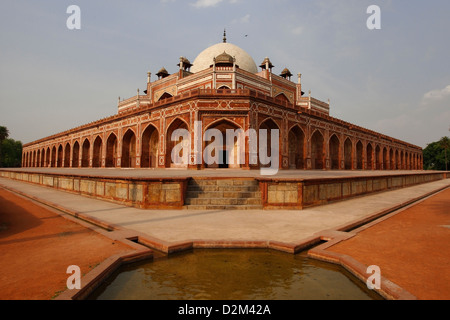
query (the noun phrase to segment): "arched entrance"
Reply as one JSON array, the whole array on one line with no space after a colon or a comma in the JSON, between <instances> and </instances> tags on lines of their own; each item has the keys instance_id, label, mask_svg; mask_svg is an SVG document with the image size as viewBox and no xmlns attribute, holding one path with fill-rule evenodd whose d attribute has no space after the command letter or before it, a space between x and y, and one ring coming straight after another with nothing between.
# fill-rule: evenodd
<instances>
[{"instance_id":1,"label":"arched entrance","mask_svg":"<svg viewBox=\"0 0 450 320\"><path fill-rule=\"evenodd\" d=\"M64 167L70 167L70 144L68 143L67 142L64 150Z\"/></svg>"},{"instance_id":2,"label":"arched entrance","mask_svg":"<svg viewBox=\"0 0 450 320\"><path fill-rule=\"evenodd\" d=\"M172 152L175 147L183 141L183 136L177 141L172 141L172 137L173 133L177 130L185 130L189 132L188 126L185 122L178 118L177 117L170 125L167 131L166 136L166 167L168 168L172 167L177 168L188 168L188 162L183 163L183 161L178 161L174 162L172 158ZM184 154L184 149L181 149L178 155L178 159L186 159L187 155Z\"/></svg>"},{"instance_id":3,"label":"arched entrance","mask_svg":"<svg viewBox=\"0 0 450 320\"><path fill-rule=\"evenodd\" d=\"M311 139L311 165L313 170L320 170L325 168L324 165L324 157L325 153L324 146L324 140L323 136L319 130L316 130Z\"/></svg>"},{"instance_id":4,"label":"arched entrance","mask_svg":"<svg viewBox=\"0 0 450 320\"><path fill-rule=\"evenodd\" d=\"M227 120L222 120L215 122L206 128L205 129L205 133L204 152L204 160L206 168L220 168L224 169L229 168L240 168L245 162L245 134L237 124Z\"/></svg>"},{"instance_id":5,"label":"arched entrance","mask_svg":"<svg viewBox=\"0 0 450 320\"><path fill-rule=\"evenodd\" d=\"M125 134L123 137L122 148L121 167L124 168L135 168L136 166L136 136L130 128Z\"/></svg>"},{"instance_id":6,"label":"arched entrance","mask_svg":"<svg viewBox=\"0 0 450 320\"><path fill-rule=\"evenodd\" d=\"M116 135L113 133L111 133L107 140L106 149L106 158L105 167L110 168L112 168L116 167L117 161L118 140Z\"/></svg>"},{"instance_id":7,"label":"arched entrance","mask_svg":"<svg viewBox=\"0 0 450 320\"><path fill-rule=\"evenodd\" d=\"M57 167L62 167L63 159L63 146L61 145L59 145L58 150L58 156L57 163Z\"/></svg>"},{"instance_id":8,"label":"arched entrance","mask_svg":"<svg viewBox=\"0 0 450 320\"><path fill-rule=\"evenodd\" d=\"M41 160L40 158L41 163L40 165L41 167L45 167L45 155L46 157L45 153L45 149L42 149L41 154Z\"/></svg>"},{"instance_id":9,"label":"arched entrance","mask_svg":"<svg viewBox=\"0 0 450 320\"><path fill-rule=\"evenodd\" d=\"M90 143L88 139L85 139L85 140L82 146L82 158L81 167L87 168L88 166L89 168L90 152Z\"/></svg>"},{"instance_id":10,"label":"arched entrance","mask_svg":"<svg viewBox=\"0 0 450 320\"><path fill-rule=\"evenodd\" d=\"M92 167L97 168L101 167L102 165L102 140L99 136L95 139L93 147L93 160Z\"/></svg>"},{"instance_id":11,"label":"arched entrance","mask_svg":"<svg viewBox=\"0 0 450 320\"><path fill-rule=\"evenodd\" d=\"M45 167L49 167L51 162L51 151L49 146L46 151L45 158Z\"/></svg>"},{"instance_id":12,"label":"arched entrance","mask_svg":"<svg viewBox=\"0 0 450 320\"><path fill-rule=\"evenodd\" d=\"M381 170L381 150L380 146L377 145L375 149L375 166L376 170Z\"/></svg>"},{"instance_id":13,"label":"arched entrance","mask_svg":"<svg viewBox=\"0 0 450 320\"><path fill-rule=\"evenodd\" d=\"M339 170L340 168L340 142L338 138L335 134L333 134L329 141L329 152L331 169L334 170Z\"/></svg>"},{"instance_id":14,"label":"arched entrance","mask_svg":"<svg viewBox=\"0 0 450 320\"><path fill-rule=\"evenodd\" d=\"M352 160L353 146L351 141L349 137L345 140L344 147L344 160L345 170L352 170L353 166L352 164Z\"/></svg>"},{"instance_id":15,"label":"arched entrance","mask_svg":"<svg viewBox=\"0 0 450 320\"><path fill-rule=\"evenodd\" d=\"M153 125L149 125L144 132L142 136L141 168L158 168L159 143L159 134L157 129Z\"/></svg>"},{"instance_id":16,"label":"arched entrance","mask_svg":"<svg viewBox=\"0 0 450 320\"><path fill-rule=\"evenodd\" d=\"M80 147L80 146L77 140L74 144L73 147L72 164L72 168L78 168L79 166Z\"/></svg>"},{"instance_id":17,"label":"arched entrance","mask_svg":"<svg viewBox=\"0 0 450 320\"><path fill-rule=\"evenodd\" d=\"M268 119L261 123L258 134L259 148L258 147L259 161L260 167L265 168L272 168L276 166L277 170L281 164L280 160L281 148L281 137L280 130L277 124L271 119ZM278 141L272 141L272 131L277 129L279 138ZM261 137L261 130L266 130L267 134L266 141ZM272 150L278 150L278 154L272 154ZM278 166L275 164L278 163ZM271 162L274 161L274 163Z\"/></svg>"},{"instance_id":18,"label":"arched entrance","mask_svg":"<svg viewBox=\"0 0 450 320\"><path fill-rule=\"evenodd\" d=\"M304 159L305 141L305 135L299 126L295 126L290 130L288 139L289 141L289 169L305 169Z\"/></svg>"}]
</instances>

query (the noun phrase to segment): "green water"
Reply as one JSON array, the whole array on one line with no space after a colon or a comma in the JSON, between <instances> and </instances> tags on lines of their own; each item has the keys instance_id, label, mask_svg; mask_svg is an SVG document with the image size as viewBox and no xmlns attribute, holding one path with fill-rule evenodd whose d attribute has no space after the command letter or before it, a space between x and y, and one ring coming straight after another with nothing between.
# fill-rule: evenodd
<instances>
[{"instance_id":1,"label":"green water","mask_svg":"<svg viewBox=\"0 0 450 320\"><path fill-rule=\"evenodd\" d=\"M331 299L336 300L365 300L382 299L379 295L367 289L365 285L343 269L337 266L307 258L304 254L293 255L270 250L196 250L192 252L174 255L167 258L158 258L151 262L130 265L123 267L111 277L91 295L90 299L109 300L308 300L312 299L323 300Z\"/></svg>"}]
</instances>

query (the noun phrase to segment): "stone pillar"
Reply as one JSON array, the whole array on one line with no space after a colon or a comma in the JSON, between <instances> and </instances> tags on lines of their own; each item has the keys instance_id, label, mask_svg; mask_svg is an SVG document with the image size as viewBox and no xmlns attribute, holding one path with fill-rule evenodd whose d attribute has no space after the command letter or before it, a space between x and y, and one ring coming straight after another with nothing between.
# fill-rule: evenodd
<instances>
[{"instance_id":1,"label":"stone pillar","mask_svg":"<svg viewBox=\"0 0 450 320\"><path fill-rule=\"evenodd\" d=\"M141 149L142 151L141 145L142 129L141 122L139 122L136 127L136 148L135 152L136 156L134 167L137 168L141 168Z\"/></svg>"}]
</instances>

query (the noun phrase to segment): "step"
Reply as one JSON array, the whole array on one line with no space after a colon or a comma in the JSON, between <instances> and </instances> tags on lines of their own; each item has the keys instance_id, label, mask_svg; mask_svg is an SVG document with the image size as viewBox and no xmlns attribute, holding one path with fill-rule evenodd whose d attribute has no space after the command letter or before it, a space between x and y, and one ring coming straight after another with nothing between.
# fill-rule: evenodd
<instances>
[{"instance_id":1,"label":"step","mask_svg":"<svg viewBox=\"0 0 450 320\"><path fill-rule=\"evenodd\" d=\"M263 209L260 189L258 181L251 179L193 179L188 182L185 204L184 208L188 210L259 210Z\"/></svg>"},{"instance_id":2,"label":"step","mask_svg":"<svg viewBox=\"0 0 450 320\"><path fill-rule=\"evenodd\" d=\"M215 205L236 206L257 205L261 205L261 198L188 198L185 202L186 205L197 205L201 206L208 205Z\"/></svg>"},{"instance_id":3,"label":"step","mask_svg":"<svg viewBox=\"0 0 450 320\"><path fill-rule=\"evenodd\" d=\"M183 207L183 208L187 210L262 210L264 206L260 205L249 205L241 206L235 205L237 206L229 205L187 205Z\"/></svg>"},{"instance_id":4,"label":"step","mask_svg":"<svg viewBox=\"0 0 450 320\"><path fill-rule=\"evenodd\" d=\"M198 191L192 191L188 189L186 196L186 198L261 198L261 192L259 191L252 192L244 191L237 192L235 191L211 191L207 192L203 191L196 190Z\"/></svg>"},{"instance_id":5,"label":"step","mask_svg":"<svg viewBox=\"0 0 450 320\"><path fill-rule=\"evenodd\" d=\"M194 191L200 192L198 191L211 192L217 191L230 192L255 192L260 191L260 190L259 186L228 186L208 185L200 186L188 185L187 190L188 191Z\"/></svg>"},{"instance_id":6,"label":"step","mask_svg":"<svg viewBox=\"0 0 450 320\"><path fill-rule=\"evenodd\" d=\"M190 180L188 185L191 186L238 186L242 187L245 186L259 186L259 182L253 179L248 180L222 179L204 179L206 180L200 179L193 179L191 180Z\"/></svg>"}]
</instances>

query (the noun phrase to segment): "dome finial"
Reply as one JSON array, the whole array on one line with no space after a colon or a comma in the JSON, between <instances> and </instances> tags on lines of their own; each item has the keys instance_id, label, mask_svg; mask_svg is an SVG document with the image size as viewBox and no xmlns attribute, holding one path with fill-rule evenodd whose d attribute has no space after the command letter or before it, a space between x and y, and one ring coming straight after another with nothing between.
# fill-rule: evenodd
<instances>
[{"instance_id":1,"label":"dome finial","mask_svg":"<svg viewBox=\"0 0 450 320\"><path fill-rule=\"evenodd\" d=\"M224 35L223 39L223 43L227 43L226 34L226 29L224 29L224 33L223 37Z\"/></svg>"}]
</instances>

